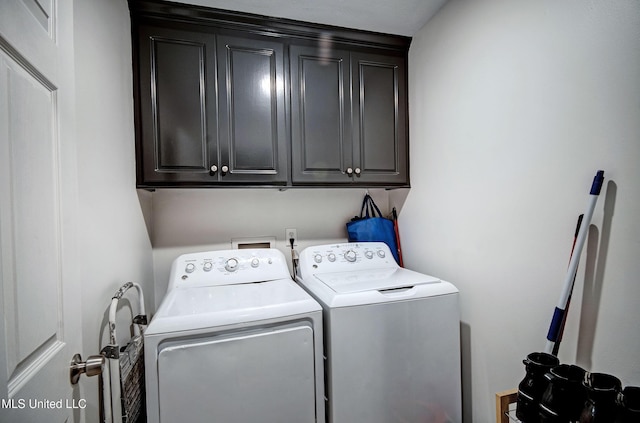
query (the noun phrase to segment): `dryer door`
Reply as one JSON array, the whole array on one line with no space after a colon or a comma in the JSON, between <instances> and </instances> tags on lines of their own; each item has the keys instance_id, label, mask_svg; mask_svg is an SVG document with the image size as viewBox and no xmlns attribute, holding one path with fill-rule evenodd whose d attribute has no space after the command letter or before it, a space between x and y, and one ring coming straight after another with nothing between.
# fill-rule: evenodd
<instances>
[{"instance_id":1,"label":"dryer door","mask_svg":"<svg viewBox=\"0 0 640 423\"><path fill-rule=\"evenodd\" d=\"M315 422L316 415L315 394L313 328L305 324L263 328L259 331L235 333L173 343L162 348L158 355L160 423L216 422L233 423L259 422L264 423L294 422L298 423Z\"/></svg>"}]
</instances>

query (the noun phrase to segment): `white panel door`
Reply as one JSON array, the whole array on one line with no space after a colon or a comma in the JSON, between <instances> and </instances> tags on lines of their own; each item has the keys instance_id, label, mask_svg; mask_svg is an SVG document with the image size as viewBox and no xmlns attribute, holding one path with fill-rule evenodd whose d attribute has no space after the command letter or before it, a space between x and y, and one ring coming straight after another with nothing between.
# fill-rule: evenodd
<instances>
[{"instance_id":1,"label":"white panel door","mask_svg":"<svg viewBox=\"0 0 640 423\"><path fill-rule=\"evenodd\" d=\"M72 355L81 348L78 266L75 259L76 243L75 223L77 208L76 169L73 116L73 75L72 0L2 0L0 4L0 305L2 320L0 327L0 422L51 422L80 421L85 398L69 382L69 363Z\"/></svg>"}]
</instances>

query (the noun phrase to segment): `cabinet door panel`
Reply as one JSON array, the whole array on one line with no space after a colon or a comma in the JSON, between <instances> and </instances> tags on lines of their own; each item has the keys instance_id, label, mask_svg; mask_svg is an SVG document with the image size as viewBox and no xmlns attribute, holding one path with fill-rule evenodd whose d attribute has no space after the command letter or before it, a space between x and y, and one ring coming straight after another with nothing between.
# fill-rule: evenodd
<instances>
[{"instance_id":1,"label":"cabinet door panel","mask_svg":"<svg viewBox=\"0 0 640 423\"><path fill-rule=\"evenodd\" d=\"M142 142L138 144L142 154L142 176L146 183L169 181L210 181L209 169L211 157L217 156L215 97L215 45L213 36L152 27L145 27L140 30L140 59L141 129Z\"/></svg>"},{"instance_id":2,"label":"cabinet door panel","mask_svg":"<svg viewBox=\"0 0 640 423\"><path fill-rule=\"evenodd\" d=\"M291 46L291 62L292 136L293 182L351 182L344 169L351 166L351 129L349 75L349 53L337 50L322 51L312 47Z\"/></svg>"},{"instance_id":3,"label":"cabinet door panel","mask_svg":"<svg viewBox=\"0 0 640 423\"><path fill-rule=\"evenodd\" d=\"M286 143L284 97L283 48L282 44L259 40L222 36L218 40L220 107L220 144L221 162L219 166L229 166L229 172L222 175L222 181L286 182Z\"/></svg>"},{"instance_id":4,"label":"cabinet door panel","mask_svg":"<svg viewBox=\"0 0 640 423\"><path fill-rule=\"evenodd\" d=\"M400 58L365 54L353 54L354 115L359 117L354 129L354 166L361 169L360 176L356 177L356 182L369 182L408 183L406 91L404 60Z\"/></svg>"},{"instance_id":5,"label":"cabinet door panel","mask_svg":"<svg viewBox=\"0 0 640 423\"><path fill-rule=\"evenodd\" d=\"M203 130L205 120L203 98L200 81L205 69L201 60L204 55L204 44L157 38L152 38L152 67L163 71L155 73L155 137L158 171L185 170L205 170L207 165L206 150L206 135Z\"/></svg>"}]
</instances>

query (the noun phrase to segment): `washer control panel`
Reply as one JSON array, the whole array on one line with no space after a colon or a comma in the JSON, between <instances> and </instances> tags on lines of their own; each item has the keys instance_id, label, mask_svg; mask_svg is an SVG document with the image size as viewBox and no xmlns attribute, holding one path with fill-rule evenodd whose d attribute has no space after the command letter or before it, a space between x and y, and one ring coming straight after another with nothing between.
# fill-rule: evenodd
<instances>
[{"instance_id":1,"label":"washer control panel","mask_svg":"<svg viewBox=\"0 0 640 423\"><path fill-rule=\"evenodd\" d=\"M259 282L279 279L290 278L289 269L283 253L275 249L239 249L202 252L182 255L173 261L168 289L179 287L188 287L226 285Z\"/></svg>"},{"instance_id":2,"label":"washer control panel","mask_svg":"<svg viewBox=\"0 0 640 423\"><path fill-rule=\"evenodd\" d=\"M385 243L379 242L363 242L359 243L346 243L332 244L309 247L304 250L300 254L299 265L301 276L323 273L349 271L385 268L397 268L398 266L389 248Z\"/></svg>"}]
</instances>

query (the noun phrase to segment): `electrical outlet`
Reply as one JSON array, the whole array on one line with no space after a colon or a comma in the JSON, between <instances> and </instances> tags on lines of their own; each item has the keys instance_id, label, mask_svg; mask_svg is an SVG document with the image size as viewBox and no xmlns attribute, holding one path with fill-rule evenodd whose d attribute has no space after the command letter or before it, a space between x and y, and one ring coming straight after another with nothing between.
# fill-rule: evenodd
<instances>
[{"instance_id":1,"label":"electrical outlet","mask_svg":"<svg viewBox=\"0 0 640 423\"><path fill-rule=\"evenodd\" d=\"M288 247L291 247L291 244L290 239L293 239L293 246L297 246L297 230L293 228L289 228L291 229L285 229L285 242Z\"/></svg>"}]
</instances>

